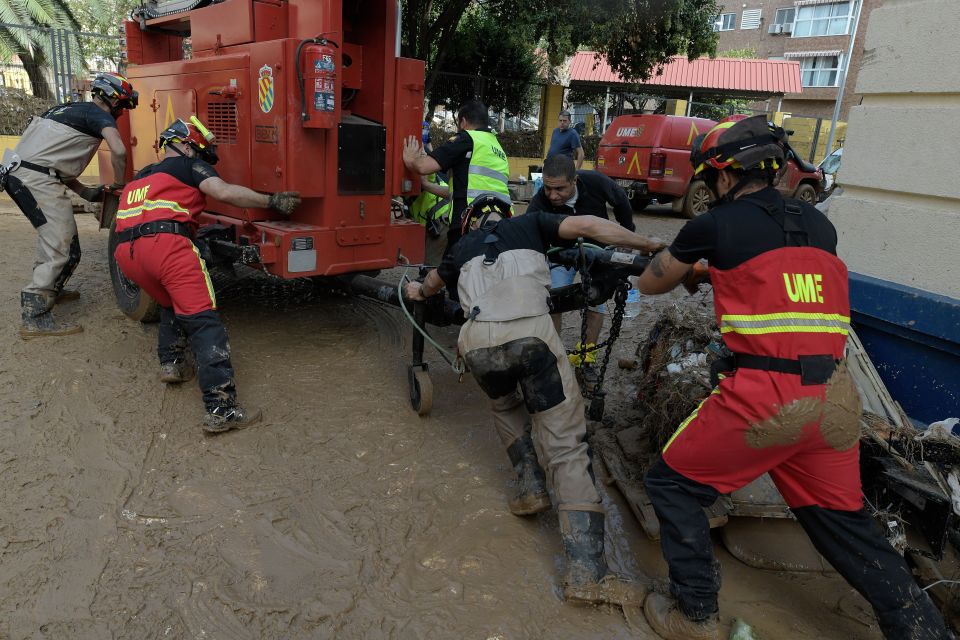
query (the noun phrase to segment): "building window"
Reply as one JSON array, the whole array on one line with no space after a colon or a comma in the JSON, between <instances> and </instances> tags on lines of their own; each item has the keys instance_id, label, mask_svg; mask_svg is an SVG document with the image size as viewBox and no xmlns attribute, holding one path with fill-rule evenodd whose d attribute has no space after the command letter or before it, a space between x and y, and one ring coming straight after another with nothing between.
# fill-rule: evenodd
<instances>
[{"instance_id":1,"label":"building window","mask_svg":"<svg viewBox=\"0 0 960 640\"><path fill-rule=\"evenodd\" d=\"M729 31L735 29L736 21L736 13L726 13L717 17L714 24L714 31Z\"/></svg>"},{"instance_id":2,"label":"building window","mask_svg":"<svg viewBox=\"0 0 960 640\"><path fill-rule=\"evenodd\" d=\"M753 9L749 10L744 10L742 13L740 27L741 30L748 30L757 29L760 27L762 11L761 9Z\"/></svg>"},{"instance_id":3,"label":"building window","mask_svg":"<svg viewBox=\"0 0 960 640\"><path fill-rule=\"evenodd\" d=\"M852 2L840 2L829 4L822 4L810 6L801 6L797 10L793 33L793 37L806 37L843 35L848 34L852 15Z\"/></svg>"},{"instance_id":4,"label":"building window","mask_svg":"<svg viewBox=\"0 0 960 640\"><path fill-rule=\"evenodd\" d=\"M815 57L807 57L799 59L803 87L836 87L841 70L842 56L817 56Z\"/></svg>"},{"instance_id":5,"label":"building window","mask_svg":"<svg viewBox=\"0 0 960 640\"><path fill-rule=\"evenodd\" d=\"M777 10L774 20L774 24L780 25L793 23L796 9L793 7L788 8L781 8Z\"/></svg>"}]
</instances>

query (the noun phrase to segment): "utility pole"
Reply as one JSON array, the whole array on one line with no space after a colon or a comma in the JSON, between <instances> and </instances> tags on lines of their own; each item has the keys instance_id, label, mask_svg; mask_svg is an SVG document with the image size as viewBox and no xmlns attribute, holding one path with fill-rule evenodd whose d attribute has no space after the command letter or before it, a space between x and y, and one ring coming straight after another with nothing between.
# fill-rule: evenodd
<instances>
[{"instance_id":1,"label":"utility pole","mask_svg":"<svg viewBox=\"0 0 960 640\"><path fill-rule=\"evenodd\" d=\"M854 50L855 42L863 4L862 0L856 0L855 14L852 31L845 62L840 72L839 84L839 88L831 123L830 131L825 151L825 156L829 156L833 150L832 146L835 139L836 128L840 113L845 90L845 86Z\"/></svg>"}]
</instances>

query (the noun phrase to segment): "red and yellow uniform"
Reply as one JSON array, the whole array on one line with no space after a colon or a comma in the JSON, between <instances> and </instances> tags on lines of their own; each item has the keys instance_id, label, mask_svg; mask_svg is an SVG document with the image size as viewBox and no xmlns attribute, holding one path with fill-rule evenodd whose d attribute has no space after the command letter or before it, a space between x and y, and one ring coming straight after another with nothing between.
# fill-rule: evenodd
<instances>
[{"instance_id":1,"label":"red and yellow uniform","mask_svg":"<svg viewBox=\"0 0 960 640\"><path fill-rule=\"evenodd\" d=\"M205 263L192 239L180 233L164 232L145 236L117 245L115 257L125 276L135 282L163 307L172 307L177 315L191 315L216 308L215 294ZM169 221L178 223L192 235L197 228L196 218L205 206L206 199L198 186L203 179L217 176L215 170L201 160L180 157L167 159L146 169L125 187L116 219L117 234L142 227L146 223Z\"/></svg>"},{"instance_id":2,"label":"red and yellow uniform","mask_svg":"<svg viewBox=\"0 0 960 640\"><path fill-rule=\"evenodd\" d=\"M854 411L835 407L837 401L857 398L851 382L842 371L828 386L822 377L813 385L795 373L739 367L735 375L724 378L693 415L683 423L664 448L664 460L673 470L725 493L738 489L768 470L790 507L815 505L852 511L862 507L858 459L859 428ZM801 362L809 359L809 369L819 365L830 371L842 359L850 320L846 266L834 255L815 247L787 247L763 253L729 270L710 268L718 326L728 347L733 353ZM827 397L829 386L845 386L830 393L837 399Z\"/></svg>"}]
</instances>

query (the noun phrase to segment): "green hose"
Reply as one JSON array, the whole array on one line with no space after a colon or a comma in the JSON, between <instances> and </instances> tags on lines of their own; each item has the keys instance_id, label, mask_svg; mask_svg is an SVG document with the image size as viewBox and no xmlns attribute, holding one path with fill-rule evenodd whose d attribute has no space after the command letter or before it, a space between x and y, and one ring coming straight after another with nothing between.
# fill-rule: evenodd
<instances>
[{"instance_id":1,"label":"green hose","mask_svg":"<svg viewBox=\"0 0 960 640\"><path fill-rule=\"evenodd\" d=\"M438 343L422 328L418 324L406 306L404 300L403 286L405 282L410 282L408 275L409 270L405 270L400 279L397 288L400 306L401 309L414 328L440 353L443 358L451 367L454 372L458 374L463 374L466 370L461 359L456 356L456 354L445 348Z\"/></svg>"},{"instance_id":2,"label":"green hose","mask_svg":"<svg viewBox=\"0 0 960 640\"><path fill-rule=\"evenodd\" d=\"M590 243L584 243L581 245L585 248L588 248L600 250L604 250L604 248ZM564 249L569 247L551 247L547 252L548 255Z\"/></svg>"}]
</instances>

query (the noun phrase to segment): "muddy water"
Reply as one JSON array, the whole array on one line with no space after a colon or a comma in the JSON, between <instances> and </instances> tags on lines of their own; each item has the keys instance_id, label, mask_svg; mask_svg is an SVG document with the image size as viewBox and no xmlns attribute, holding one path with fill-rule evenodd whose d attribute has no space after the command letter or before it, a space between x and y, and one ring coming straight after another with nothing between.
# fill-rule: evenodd
<instances>
[{"instance_id":1,"label":"muddy water","mask_svg":"<svg viewBox=\"0 0 960 640\"><path fill-rule=\"evenodd\" d=\"M472 380L459 384L431 354L435 394L433 416L420 419L408 408L405 367L410 338L400 315L371 302L304 293L279 309L272 298L228 289L221 297L222 313L230 333L242 402L263 407L266 422L258 427L213 438L200 435L201 401L194 381L179 388L165 387L156 379L155 328L131 323L114 308L105 259L106 238L87 216L80 218L84 259L72 284L82 291L81 301L58 308L62 316L82 320L87 330L79 336L23 342L16 336L19 288L28 276L34 237L31 227L6 206L0 214L5 251L0 257L0 337L6 346L0 360L0 611L0 638L595 638L653 638L640 615L632 627L618 610L567 607L559 599L560 546L555 514L520 520L508 514L503 494L510 489L506 455L499 450L481 395ZM766 573L746 568L721 551L725 573L724 616L743 615L767 638L876 638L861 600L835 577ZM643 540L618 496L607 493L611 525L610 563L626 573L665 574L656 546ZM629 392L629 381L615 373L614 397ZM438 331L441 340L453 345L453 331Z\"/></svg>"}]
</instances>

